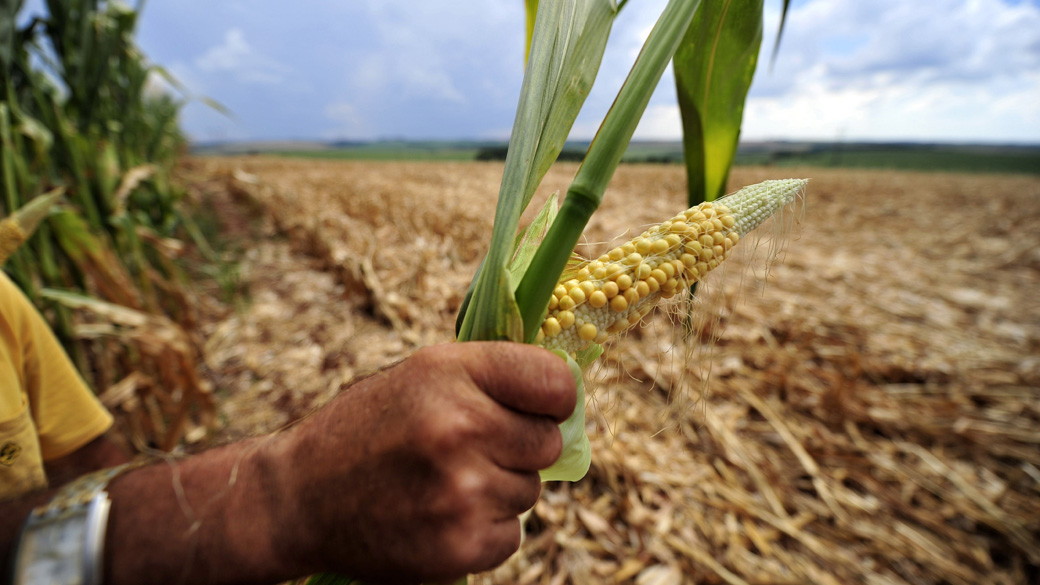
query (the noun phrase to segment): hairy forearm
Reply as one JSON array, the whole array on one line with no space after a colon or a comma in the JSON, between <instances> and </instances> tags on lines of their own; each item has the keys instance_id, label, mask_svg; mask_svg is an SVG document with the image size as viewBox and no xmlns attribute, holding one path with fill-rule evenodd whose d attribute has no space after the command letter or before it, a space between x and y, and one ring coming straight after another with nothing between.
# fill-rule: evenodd
<instances>
[{"instance_id":1,"label":"hairy forearm","mask_svg":"<svg viewBox=\"0 0 1040 585\"><path fill-rule=\"evenodd\" d=\"M106 545L105 583L109 585L134 584L145 582L161 585L167 583L229 584L236 583L275 583L307 573L307 567L295 566L293 559L286 557L276 542L291 527L285 526L282 513L288 507L283 476L288 469L276 469L280 437L274 436L242 442L179 461L161 462L122 476L111 484L109 492L113 500Z\"/></svg>"},{"instance_id":2,"label":"hairy forearm","mask_svg":"<svg viewBox=\"0 0 1040 585\"><path fill-rule=\"evenodd\" d=\"M287 502L286 470L279 467L282 437L275 436L245 441L186 458L162 460L128 472L112 481L107 490L112 501L105 546L104 577L105 585L187 583L199 584L276 583L312 572L284 554L276 541L294 527L284 525L294 513ZM0 576L9 574L10 551L14 549L21 527L34 507L46 504L57 490L46 490L0 504Z\"/></svg>"}]
</instances>

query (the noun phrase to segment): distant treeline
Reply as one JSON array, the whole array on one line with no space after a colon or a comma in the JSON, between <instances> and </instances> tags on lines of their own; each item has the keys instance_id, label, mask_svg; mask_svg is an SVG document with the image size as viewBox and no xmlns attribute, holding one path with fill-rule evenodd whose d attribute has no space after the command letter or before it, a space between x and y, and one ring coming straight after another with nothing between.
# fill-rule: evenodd
<instances>
[{"instance_id":1,"label":"distant treeline","mask_svg":"<svg viewBox=\"0 0 1040 585\"><path fill-rule=\"evenodd\" d=\"M844 143L775 141L743 143L738 149L735 165L879 168L909 170L1040 174L1040 145L976 145L897 143ZM386 140L388 141L323 143L318 142L243 143L199 144L191 149L197 154L213 155L232 154L262 154L314 158L357 160L504 161L507 151L507 143L491 141L424 141ZM683 164L682 144L676 141L637 141L630 145L622 162L629 163ZM561 161L581 162L589 142L568 141L559 157Z\"/></svg>"},{"instance_id":2,"label":"distant treeline","mask_svg":"<svg viewBox=\"0 0 1040 585\"><path fill-rule=\"evenodd\" d=\"M478 149L474 157L475 161L505 161L508 150L508 146L504 145L498 146L488 146ZM584 150L570 148L566 148L562 150L557 159L558 161L573 162L582 162L585 154Z\"/></svg>"},{"instance_id":3,"label":"distant treeline","mask_svg":"<svg viewBox=\"0 0 1040 585\"><path fill-rule=\"evenodd\" d=\"M1040 146L926 144L904 143L805 143L776 142L741 144L734 164L768 166L801 166L847 168L885 168L905 170L919 170L1040 174ZM626 163L682 164L684 159L681 144L664 142L636 142L630 146L623 160ZM474 158L480 161L504 160L507 152L506 145L480 147ZM581 162L585 150L567 146L561 154L558 160Z\"/></svg>"}]
</instances>

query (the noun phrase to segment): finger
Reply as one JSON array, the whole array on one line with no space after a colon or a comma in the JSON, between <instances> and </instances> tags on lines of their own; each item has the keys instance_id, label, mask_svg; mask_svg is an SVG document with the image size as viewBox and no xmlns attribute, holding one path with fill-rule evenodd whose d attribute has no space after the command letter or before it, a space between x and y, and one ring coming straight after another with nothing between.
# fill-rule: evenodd
<instances>
[{"instance_id":1,"label":"finger","mask_svg":"<svg viewBox=\"0 0 1040 585\"><path fill-rule=\"evenodd\" d=\"M537 502L541 494L542 484L540 477L536 471L524 472L519 472L508 470L502 470L496 482L496 490L492 497L495 498L493 520L506 520L517 516L532 508Z\"/></svg>"},{"instance_id":2,"label":"finger","mask_svg":"<svg viewBox=\"0 0 1040 585\"><path fill-rule=\"evenodd\" d=\"M554 421L543 416L536 416L520 413L497 406L499 411L491 422L493 430L483 443L488 457L500 467L511 470L524 472L537 471L551 466L559 457L563 448L562 436L559 428Z\"/></svg>"},{"instance_id":3,"label":"finger","mask_svg":"<svg viewBox=\"0 0 1040 585\"><path fill-rule=\"evenodd\" d=\"M484 572L499 566L520 548L522 533L520 521L515 515L491 523L478 530L468 529L455 540L454 552L458 557L460 566L469 574Z\"/></svg>"},{"instance_id":4,"label":"finger","mask_svg":"<svg viewBox=\"0 0 1040 585\"><path fill-rule=\"evenodd\" d=\"M455 345L462 353L458 356L466 370L477 385L492 398L504 406L525 413L548 416L557 422L565 421L573 412L576 401L576 386L567 363L547 350L530 345L505 342L469 342Z\"/></svg>"}]
</instances>

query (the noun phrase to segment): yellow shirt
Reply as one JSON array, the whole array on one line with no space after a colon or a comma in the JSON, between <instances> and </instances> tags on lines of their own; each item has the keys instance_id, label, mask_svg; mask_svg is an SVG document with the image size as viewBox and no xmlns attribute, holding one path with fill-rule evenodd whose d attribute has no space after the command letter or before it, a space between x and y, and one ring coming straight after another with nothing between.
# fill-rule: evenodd
<instances>
[{"instance_id":1,"label":"yellow shirt","mask_svg":"<svg viewBox=\"0 0 1040 585\"><path fill-rule=\"evenodd\" d=\"M43 463L72 453L102 434L112 425L113 419L85 384L44 320L17 287L0 270L0 500L18 496L47 486Z\"/></svg>"}]
</instances>

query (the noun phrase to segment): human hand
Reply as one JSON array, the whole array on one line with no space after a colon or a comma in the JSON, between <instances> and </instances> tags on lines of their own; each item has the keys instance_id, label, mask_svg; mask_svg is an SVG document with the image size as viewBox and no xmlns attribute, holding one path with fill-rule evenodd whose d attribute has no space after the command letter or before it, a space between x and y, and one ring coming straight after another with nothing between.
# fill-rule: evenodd
<instances>
[{"instance_id":1,"label":"human hand","mask_svg":"<svg viewBox=\"0 0 1040 585\"><path fill-rule=\"evenodd\" d=\"M353 384L327 406L286 434L282 442L287 462L285 515L276 528L284 531L286 549L313 570L340 572L358 578L381 582L443 581L496 567L519 548L521 533L518 515L533 506L541 491L538 470L550 466L560 454L562 443L557 425L572 414L576 399L575 383L565 362L547 351L528 345L499 342L465 342L424 348L403 362Z\"/></svg>"}]
</instances>

